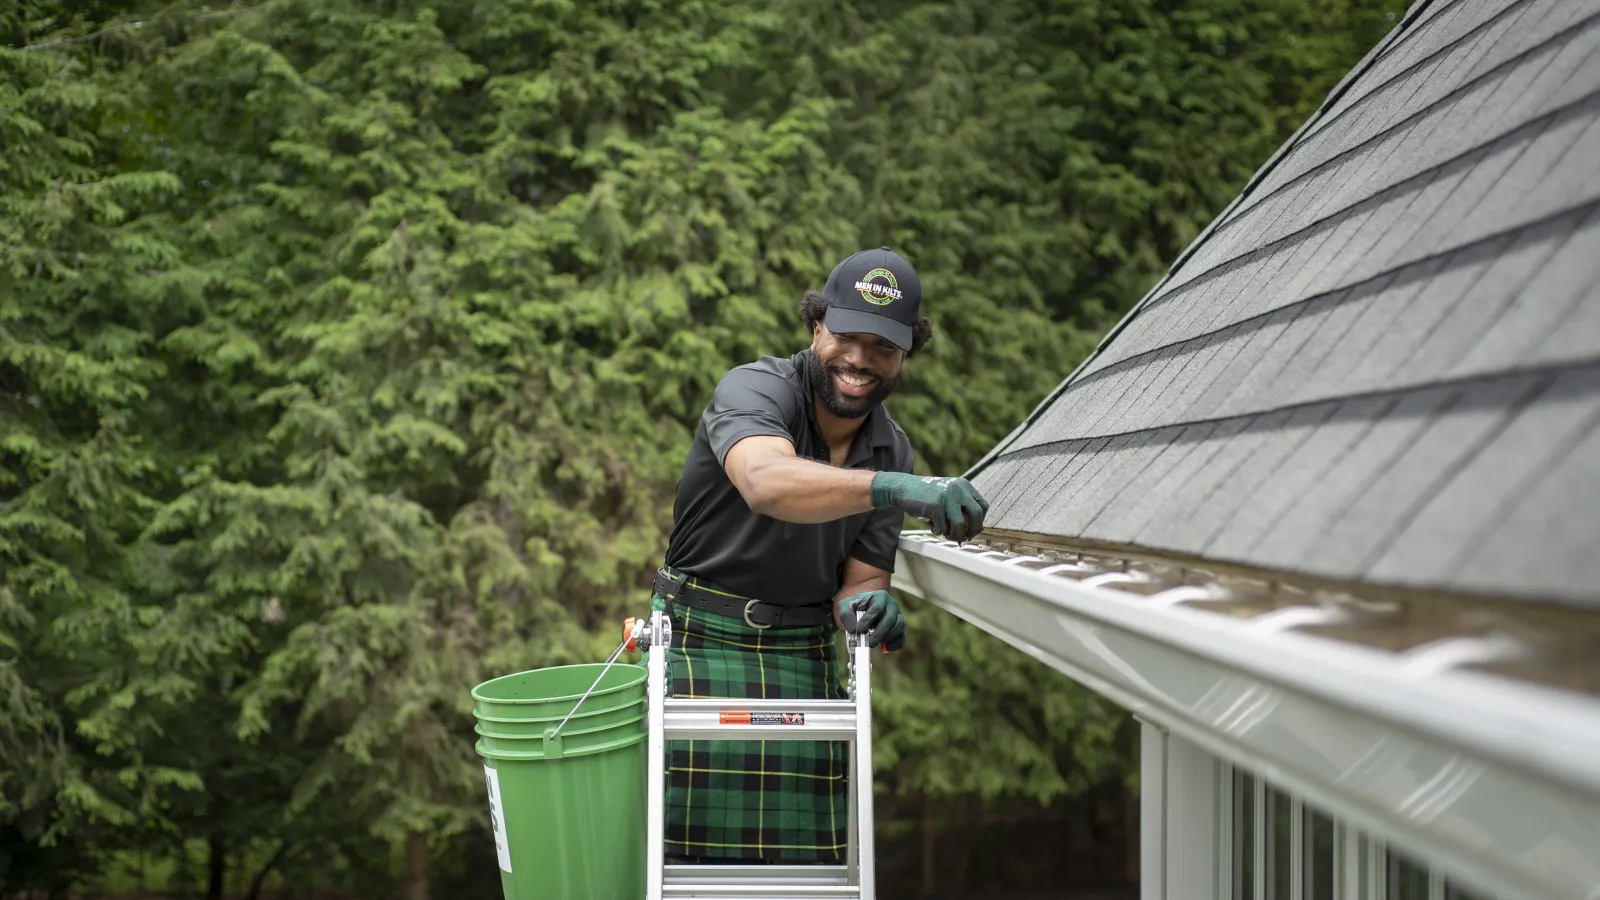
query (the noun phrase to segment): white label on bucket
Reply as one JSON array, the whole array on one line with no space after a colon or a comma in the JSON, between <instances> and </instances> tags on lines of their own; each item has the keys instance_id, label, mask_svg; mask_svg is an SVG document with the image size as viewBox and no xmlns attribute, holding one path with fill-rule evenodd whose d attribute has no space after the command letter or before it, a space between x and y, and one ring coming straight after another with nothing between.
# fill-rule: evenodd
<instances>
[{"instance_id":1,"label":"white label on bucket","mask_svg":"<svg viewBox=\"0 0 1600 900\"><path fill-rule=\"evenodd\" d=\"M485 765L484 769L486 774L494 836L499 865L502 870L508 873L512 871L505 825L501 793L496 770Z\"/></svg>"}]
</instances>

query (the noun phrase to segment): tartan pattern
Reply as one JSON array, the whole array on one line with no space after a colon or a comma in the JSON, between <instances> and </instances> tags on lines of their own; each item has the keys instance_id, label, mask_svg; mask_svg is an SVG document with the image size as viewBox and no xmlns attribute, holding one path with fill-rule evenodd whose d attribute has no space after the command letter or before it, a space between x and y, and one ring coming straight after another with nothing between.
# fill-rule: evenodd
<instances>
[{"instance_id":1,"label":"tartan pattern","mask_svg":"<svg viewBox=\"0 0 1600 900\"><path fill-rule=\"evenodd\" d=\"M842 863L847 844L849 749L848 742L788 741L699 741L666 742L665 852L668 856L725 860ZM673 630L672 647L667 658L669 690L672 697L719 698L724 697L834 699L848 698L840 679L832 622L816 627L753 629L741 619L674 604L670 611ZM666 610L664 597L652 595L652 610ZM691 579L690 584L737 597L715 586Z\"/></svg>"}]
</instances>

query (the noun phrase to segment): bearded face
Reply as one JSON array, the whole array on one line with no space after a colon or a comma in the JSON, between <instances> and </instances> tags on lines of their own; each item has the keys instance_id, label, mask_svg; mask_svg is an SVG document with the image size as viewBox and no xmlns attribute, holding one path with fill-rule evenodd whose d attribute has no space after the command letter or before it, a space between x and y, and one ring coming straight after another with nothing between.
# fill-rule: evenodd
<instances>
[{"instance_id":1,"label":"bearded face","mask_svg":"<svg viewBox=\"0 0 1600 900\"><path fill-rule=\"evenodd\" d=\"M812 391L830 413L841 418L854 419L863 417L893 393L899 385L905 353L886 340L870 334L833 334L819 324L812 349L813 363L809 371Z\"/></svg>"}]
</instances>

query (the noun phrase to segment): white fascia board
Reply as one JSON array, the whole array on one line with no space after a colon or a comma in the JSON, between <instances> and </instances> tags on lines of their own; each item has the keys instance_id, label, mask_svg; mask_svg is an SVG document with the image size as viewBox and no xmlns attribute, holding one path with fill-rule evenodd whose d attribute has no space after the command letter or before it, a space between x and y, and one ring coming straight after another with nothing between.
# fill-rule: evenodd
<instances>
[{"instance_id":1,"label":"white fascia board","mask_svg":"<svg viewBox=\"0 0 1600 900\"><path fill-rule=\"evenodd\" d=\"M893 585L965 619L1133 712L1241 766L1471 887L1503 898L1600 899L1600 704L1572 694L1462 670L1423 665L1417 659L1304 634L1271 630L1242 619L1034 571L1014 555L909 532L900 539Z\"/></svg>"}]
</instances>

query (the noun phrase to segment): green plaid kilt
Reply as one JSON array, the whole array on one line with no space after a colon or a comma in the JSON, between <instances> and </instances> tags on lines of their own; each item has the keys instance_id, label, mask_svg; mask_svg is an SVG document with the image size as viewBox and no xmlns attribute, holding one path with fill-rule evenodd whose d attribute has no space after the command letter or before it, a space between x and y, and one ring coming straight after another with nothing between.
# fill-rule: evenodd
<instances>
[{"instance_id":1,"label":"green plaid kilt","mask_svg":"<svg viewBox=\"0 0 1600 900\"><path fill-rule=\"evenodd\" d=\"M666 742L665 854L670 857L777 861L843 863L847 840L849 751L848 742L699 740ZM667 660L670 696L692 698L845 699L834 642L836 626L831 622L817 627L753 629L741 619L674 604L671 610L672 644ZM664 597L653 593L652 610L666 610ZM734 596L726 590L692 579L688 583Z\"/></svg>"}]
</instances>

